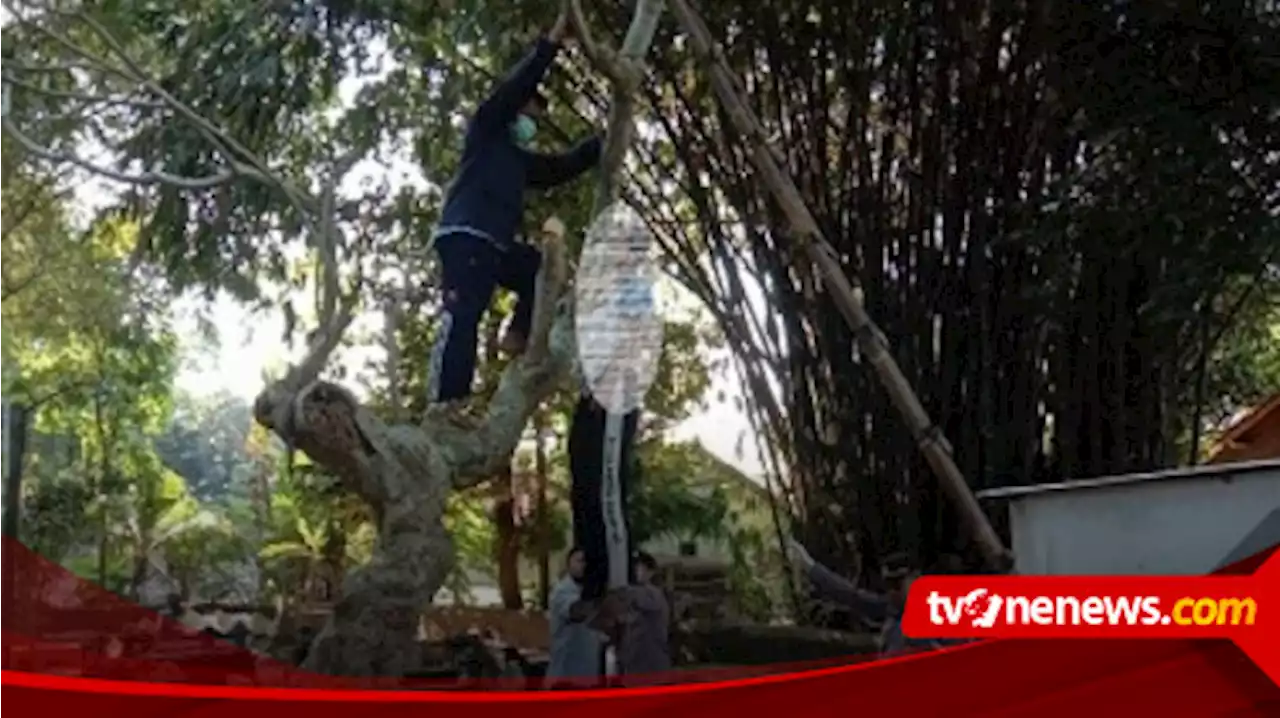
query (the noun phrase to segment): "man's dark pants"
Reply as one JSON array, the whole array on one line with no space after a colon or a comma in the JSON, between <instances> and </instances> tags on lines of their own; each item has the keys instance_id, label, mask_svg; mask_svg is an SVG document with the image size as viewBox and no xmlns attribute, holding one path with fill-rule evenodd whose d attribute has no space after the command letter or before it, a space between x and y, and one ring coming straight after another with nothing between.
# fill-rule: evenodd
<instances>
[{"instance_id":1,"label":"man's dark pants","mask_svg":"<svg viewBox=\"0 0 1280 718\"><path fill-rule=\"evenodd\" d=\"M609 572L611 561L624 561L627 565L627 577L631 575L632 544L627 506L627 497L634 461L633 452L639 410L626 414L620 422L619 505L614 509L621 519L626 538L623 545L611 540L603 498L603 485L607 451L611 448L606 440L607 411L584 391L575 407L568 442L571 476L571 501L575 543L582 548L586 565L582 593L583 600L602 599L608 588Z\"/></svg>"},{"instance_id":2,"label":"man's dark pants","mask_svg":"<svg viewBox=\"0 0 1280 718\"><path fill-rule=\"evenodd\" d=\"M540 252L534 247L516 242L498 244L466 234L452 234L436 238L435 247L441 262L443 283L443 309L436 342L432 352L429 397L432 402L448 402L470 397L477 360L478 326L491 301L495 289L500 286L514 292L518 298L510 329L527 337L531 326L536 278L541 260Z\"/></svg>"}]
</instances>

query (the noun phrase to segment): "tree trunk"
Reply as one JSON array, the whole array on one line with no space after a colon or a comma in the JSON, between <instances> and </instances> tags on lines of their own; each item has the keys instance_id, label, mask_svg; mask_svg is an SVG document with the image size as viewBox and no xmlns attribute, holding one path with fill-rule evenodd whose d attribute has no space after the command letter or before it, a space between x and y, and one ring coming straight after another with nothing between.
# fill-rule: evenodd
<instances>
[{"instance_id":1,"label":"tree trunk","mask_svg":"<svg viewBox=\"0 0 1280 718\"><path fill-rule=\"evenodd\" d=\"M254 510L256 539L259 546L266 542L271 527L270 488L267 471L261 464L254 466L251 498ZM266 564L260 555L255 553L254 559L257 575L257 589L260 596L264 594L267 588L267 577Z\"/></svg>"},{"instance_id":2,"label":"tree trunk","mask_svg":"<svg viewBox=\"0 0 1280 718\"><path fill-rule=\"evenodd\" d=\"M551 529L547 498L548 478L548 467L545 442L545 416L540 412L534 415L535 443L536 499L535 510L535 525L538 565L538 606L548 610L551 578L550 559Z\"/></svg>"},{"instance_id":3,"label":"tree trunk","mask_svg":"<svg viewBox=\"0 0 1280 718\"><path fill-rule=\"evenodd\" d=\"M329 601L333 599L338 590L340 581L345 572L346 560L347 538L340 521L334 521L330 527L327 541L323 553L323 559L325 587L325 600Z\"/></svg>"},{"instance_id":4,"label":"tree trunk","mask_svg":"<svg viewBox=\"0 0 1280 718\"><path fill-rule=\"evenodd\" d=\"M507 467L529 416L544 398L562 385L575 355L571 313L566 309L556 316L550 311L566 282L561 238L554 236L544 249L531 343L524 356L507 367L478 427L462 427L430 411L420 425L386 425L341 387L314 379L351 317L346 310L318 333L308 358L261 394L255 403L255 419L336 475L373 508L379 531L371 562L352 571L343 581L341 595L326 625L315 640L304 667L317 672L362 676L403 675L410 667L419 618L455 565L454 546L443 522L446 499L452 490L473 487Z\"/></svg>"},{"instance_id":5,"label":"tree trunk","mask_svg":"<svg viewBox=\"0 0 1280 718\"><path fill-rule=\"evenodd\" d=\"M1197 362L1194 383L1194 392L1193 407L1191 419L1191 436L1186 461L1187 465L1194 466L1200 463L1200 448L1202 440L1204 418L1203 413L1204 409L1208 370L1208 360L1210 352L1209 335L1209 317L1206 309L1201 317L1200 350Z\"/></svg>"},{"instance_id":6,"label":"tree trunk","mask_svg":"<svg viewBox=\"0 0 1280 718\"><path fill-rule=\"evenodd\" d=\"M99 505L97 559L97 581L99 586L106 587L107 578L108 529L106 499L106 486L111 468L106 436L101 398L95 393L94 404L95 426L98 437L100 453L97 482L94 493Z\"/></svg>"},{"instance_id":7,"label":"tree trunk","mask_svg":"<svg viewBox=\"0 0 1280 718\"><path fill-rule=\"evenodd\" d=\"M523 609L519 571L520 543L520 532L515 519L515 491L513 474L509 465L498 474L495 490L494 517L496 530L494 551L501 597L504 608L511 610Z\"/></svg>"},{"instance_id":8,"label":"tree trunk","mask_svg":"<svg viewBox=\"0 0 1280 718\"><path fill-rule=\"evenodd\" d=\"M134 564L132 574L130 579L129 594L137 601L142 598L141 591L146 579L148 559L146 550L144 545L139 545L135 550Z\"/></svg>"}]
</instances>

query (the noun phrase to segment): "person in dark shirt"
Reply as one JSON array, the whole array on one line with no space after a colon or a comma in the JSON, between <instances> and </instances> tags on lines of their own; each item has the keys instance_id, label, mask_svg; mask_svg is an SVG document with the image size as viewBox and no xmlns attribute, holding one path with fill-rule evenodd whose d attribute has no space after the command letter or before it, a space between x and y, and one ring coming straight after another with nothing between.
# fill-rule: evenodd
<instances>
[{"instance_id":1,"label":"person in dark shirt","mask_svg":"<svg viewBox=\"0 0 1280 718\"><path fill-rule=\"evenodd\" d=\"M667 673L672 669L669 641L670 607L663 589L654 583L659 566L653 556L641 551L634 559L634 583L622 590L622 601L625 607L621 637L617 647L617 658L622 686L632 686L659 683L670 679Z\"/></svg>"},{"instance_id":2,"label":"person in dark shirt","mask_svg":"<svg viewBox=\"0 0 1280 718\"><path fill-rule=\"evenodd\" d=\"M549 31L476 110L467 127L460 167L448 190L440 222L432 236L443 274L443 315L432 357L428 396L433 408L467 424L466 401L471 395L475 368L479 323L498 285L514 291L519 299L501 348L515 355L523 350L531 327L536 276L541 260L540 251L515 239L522 220L525 189L545 189L572 181L598 163L603 145L597 135L558 155L539 154L528 149L546 105L537 88L568 36L569 24L563 12Z\"/></svg>"}]
</instances>

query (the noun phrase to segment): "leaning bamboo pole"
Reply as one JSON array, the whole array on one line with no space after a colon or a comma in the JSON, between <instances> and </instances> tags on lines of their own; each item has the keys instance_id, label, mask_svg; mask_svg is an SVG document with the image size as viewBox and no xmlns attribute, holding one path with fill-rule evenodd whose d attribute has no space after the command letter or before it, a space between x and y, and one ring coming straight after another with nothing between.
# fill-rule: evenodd
<instances>
[{"instance_id":1,"label":"leaning bamboo pole","mask_svg":"<svg viewBox=\"0 0 1280 718\"><path fill-rule=\"evenodd\" d=\"M895 406L907 423L920 449L946 492L959 509L967 529L976 541L988 565L997 570L1008 569L1012 554L1002 543L952 457L950 445L929 416L890 352L887 338L874 323L863 306L861 289L855 286L844 273L832 247L822 235L801 194L775 154L765 129L743 98L720 47L688 0L671 0L672 9L687 34L693 49L709 67L713 87L723 107L737 128L751 142L750 154L767 187L787 217L792 237L819 271L823 283L853 333L864 356L870 361Z\"/></svg>"}]
</instances>

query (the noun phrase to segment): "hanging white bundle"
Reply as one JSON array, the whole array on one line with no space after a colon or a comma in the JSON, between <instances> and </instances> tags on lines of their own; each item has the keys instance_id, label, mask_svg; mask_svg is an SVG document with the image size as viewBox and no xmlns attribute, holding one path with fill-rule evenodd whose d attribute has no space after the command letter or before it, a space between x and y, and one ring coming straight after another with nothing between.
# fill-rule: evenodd
<instances>
[{"instance_id":1,"label":"hanging white bundle","mask_svg":"<svg viewBox=\"0 0 1280 718\"><path fill-rule=\"evenodd\" d=\"M651 255L652 235L641 217L623 202L616 202L599 215L588 230L575 284L577 349L585 385L599 403L611 413L624 414L641 407L644 397L655 378L662 349L663 330L656 299L657 267Z\"/></svg>"}]
</instances>

